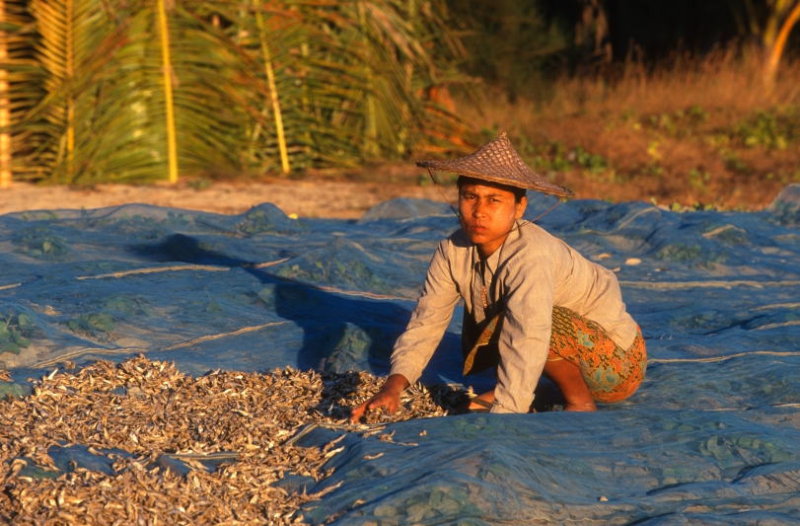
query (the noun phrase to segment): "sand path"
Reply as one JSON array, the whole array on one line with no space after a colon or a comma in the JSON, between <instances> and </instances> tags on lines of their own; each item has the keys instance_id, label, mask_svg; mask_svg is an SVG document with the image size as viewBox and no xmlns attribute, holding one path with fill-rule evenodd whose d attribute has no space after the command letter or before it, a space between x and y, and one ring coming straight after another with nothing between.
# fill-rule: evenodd
<instances>
[{"instance_id":1,"label":"sand path","mask_svg":"<svg viewBox=\"0 0 800 526\"><path fill-rule=\"evenodd\" d=\"M0 214L29 210L54 209L90 209L132 203L139 203L228 214L241 213L256 205L266 202L274 203L286 213L306 217L357 218L375 204L396 197L424 198L442 201L445 197L441 190L431 185L425 186L318 180L276 181L260 183L220 182L204 186L185 184L173 186L159 184L136 186L105 184L88 189L59 186L40 186L24 183L14 183L10 188L0 189Z\"/></svg>"}]
</instances>

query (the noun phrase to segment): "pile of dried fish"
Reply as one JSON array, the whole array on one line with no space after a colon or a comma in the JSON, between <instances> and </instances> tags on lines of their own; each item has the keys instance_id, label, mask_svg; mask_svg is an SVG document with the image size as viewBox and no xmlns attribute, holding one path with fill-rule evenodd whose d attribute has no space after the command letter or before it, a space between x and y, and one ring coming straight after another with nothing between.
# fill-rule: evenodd
<instances>
[{"instance_id":1,"label":"pile of dried fish","mask_svg":"<svg viewBox=\"0 0 800 526\"><path fill-rule=\"evenodd\" d=\"M199 378L182 374L172 364L139 357L119 364L101 361L76 371L57 370L35 383L33 393L23 398L8 398L0 402L0 455L4 492L0 493L0 521L18 524L48 523L115 524L194 524L209 523L286 524L303 522L300 506L322 495L284 489L279 482L289 475L319 481L330 474L323 465L343 448L336 445L346 432L374 432L375 426L348 423L349 409L377 391L383 380L363 372L328 374L285 368L267 374L214 371ZM465 395L446 385L431 391L419 385L407 390L402 410L394 415L370 414L368 420L384 422L445 415ZM107 473L73 464L67 470L59 469L52 456L53 448L67 448L78 445L88 448L87 453L108 463ZM296 446L298 435L313 425L342 429L342 436L321 448Z\"/></svg>"}]
</instances>

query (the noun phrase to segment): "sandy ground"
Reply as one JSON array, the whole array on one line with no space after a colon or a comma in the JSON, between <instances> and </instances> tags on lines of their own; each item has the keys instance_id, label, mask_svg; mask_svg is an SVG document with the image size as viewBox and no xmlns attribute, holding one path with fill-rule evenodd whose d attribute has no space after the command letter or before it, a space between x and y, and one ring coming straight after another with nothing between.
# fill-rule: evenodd
<instances>
[{"instance_id":1,"label":"sandy ground","mask_svg":"<svg viewBox=\"0 0 800 526\"><path fill-rule=\"evenodd\" d=\"M53 209L91 209L131 203L139 203L228 214L238 214L264 202L274 203L287 214L295 214L304 217L357 218L377 203L396 197L412 197L444 201L448 197L441 188L388 183L384 184L340 181L277 181L260 183L220 182L201 188L183 184L175 186L163 185L130 186L126 185L98 185L90 189L71 188L60 186L39 186L23 183L14 183L10 188L0 189L0 214L30 210Z\"/></svg>"},{"instance_id":2,"label":"sandy ground","mask_svg":"<svg viewBox=\"0 0 800 526\"><path fill-rule=\"evenodd\" d=\"M136 203L228 214L239 214L257 205L267 202L275 204L289 216L356 219L376 204L397 197L421 198L454 203L456 198L455 189L429 184L422 186L414 183L419 175L398 174L390 170L383 174L387 182L377 183L355 179L321 177L295 180L271 179L254 182L239 181L168 184L136 185L102 184L91 187L41 186L17 182L9 188L0 188L0 214L32 210L75 209L90 209ZM566 182L576 193L576 198L594 198L601 196L614 202L633 200L652 201L647 191L629 185L593 186L592 180ZM719 205L731 209L758 210L772 202L780 189L773 189L766 193L764 188L738 189L738 197L720 201ZM656 201L665 204L676 202L692 203L697 200L687 194L682 200L664 196Z\"/></svg>"}]
</instances>

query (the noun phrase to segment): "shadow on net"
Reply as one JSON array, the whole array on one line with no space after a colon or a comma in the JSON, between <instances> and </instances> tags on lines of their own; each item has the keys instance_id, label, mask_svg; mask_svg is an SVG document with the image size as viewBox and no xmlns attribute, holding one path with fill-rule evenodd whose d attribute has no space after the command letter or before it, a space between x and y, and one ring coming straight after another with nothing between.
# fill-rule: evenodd
<instances>
[{"instance_id":1,"label":"shadow on net","mask_svg":"<svg viewBox=\"0 0 800 526\"><path fill-rule=\"evenodd\" d=\"M302 329L302 341L297 356L297 367L335 373L368 369L377 374L387 374L389 370L389 358L393 344L405 327L410 316L411 304L404 306L395 301L378 300L355 297L326 290L317 285L283 277L256 267L255 263L204 247L198 239L182 234L171 234L157 243L133 245L129 249L140 257L159 262L179 262L227 267L233 269L241 269L256 278L262 287L256 294L264 306L266 312L274 312L278 317L291 321ZM458 338L449 332L445 338L452 345Z\"/></svg>"}]
</instances>

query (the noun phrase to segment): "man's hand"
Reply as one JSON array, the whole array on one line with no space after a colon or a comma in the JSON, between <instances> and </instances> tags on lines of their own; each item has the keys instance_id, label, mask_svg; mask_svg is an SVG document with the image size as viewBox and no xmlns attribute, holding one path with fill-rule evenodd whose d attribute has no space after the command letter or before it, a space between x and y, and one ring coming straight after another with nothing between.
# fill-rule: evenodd
<instances>
[{"instance_id":1,"label":"man's hand","mask_svg":"<svg viewBox=\"0 0 800 526\"><path fill-rule=\"evenodd\" d=\"M406 378L399 374L394 374L389 376L379 392L366 402L352 409L350 419L351 423L358 423L367 411L373 409L384 409L388 413L394 413L400 408L400 395L410 384Z\"/></svg>"}]
</instances>

